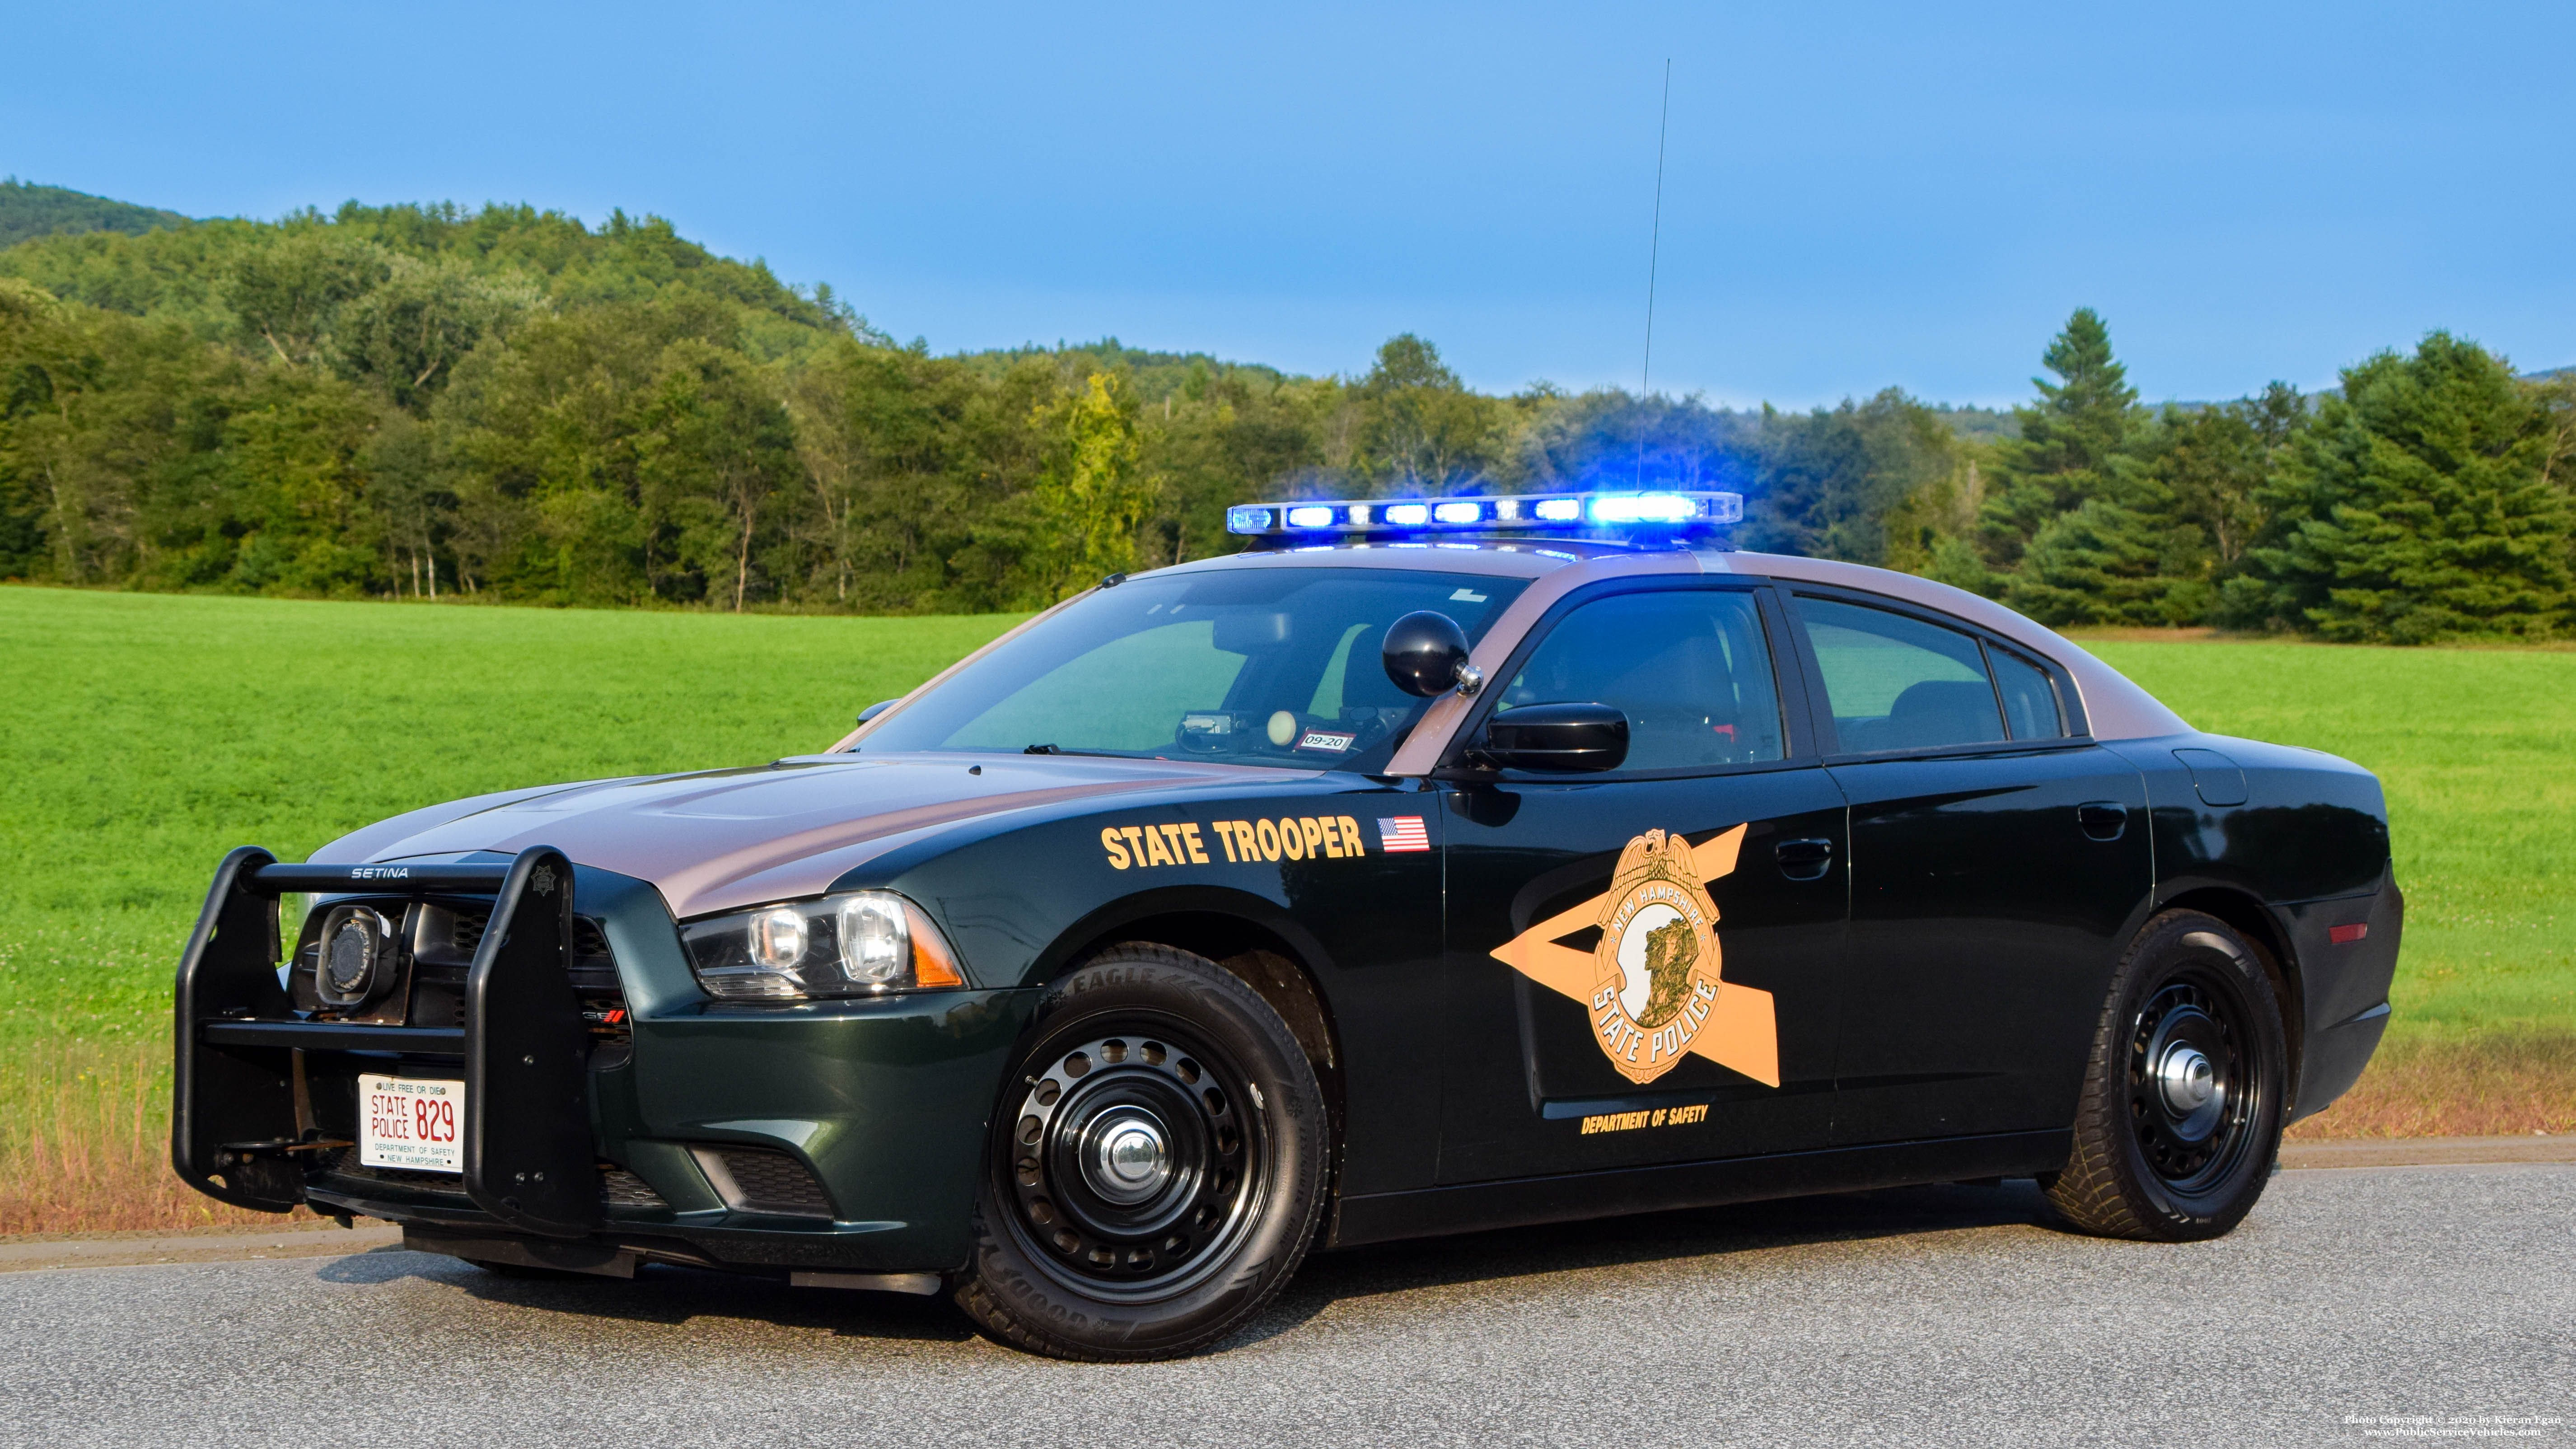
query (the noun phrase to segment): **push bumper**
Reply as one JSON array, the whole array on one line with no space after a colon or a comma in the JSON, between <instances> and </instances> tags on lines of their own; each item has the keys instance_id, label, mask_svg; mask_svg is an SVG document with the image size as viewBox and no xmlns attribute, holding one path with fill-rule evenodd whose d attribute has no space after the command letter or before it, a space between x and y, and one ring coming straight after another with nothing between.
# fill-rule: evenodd
<instances>
[{"instance_id":1,"label":"push bumper","mask_svg":"<svg viewBox=\"0 0 2576 1449\"><path fill-rule=\"evenodd\" d=\"M572 891L534 892L539 864L576 878L559 853L533 850L495 865L421 866L389 879L383 867L285 866L249 849L225 860L180 968L172 1161L184 1180L226 1203L275 1212L300 1204L400 1222L421 1248L492 1261L618 1273L643 1260L836 1279L836 1286L899 1288L967 1261L974 1190L997 1084L1034 992L969 990L795 1006L727 1007L696 990L658 897L646 884L599 871L579 872L582 914L605 920L634 1012L627 1041L594 1038L565 972L573 930ZM492 892L495 907L471 971L459 1026L376 1026L299 1016L278 984L277 896L286 891L390 897ZM467 1084L462 1175L380 1172L358 1166L347 1107L358 1071L459 1078ZM810 1200L783 1206L734 1181L741 1153L806 1183Z\"/></svg>"}]
</instances>

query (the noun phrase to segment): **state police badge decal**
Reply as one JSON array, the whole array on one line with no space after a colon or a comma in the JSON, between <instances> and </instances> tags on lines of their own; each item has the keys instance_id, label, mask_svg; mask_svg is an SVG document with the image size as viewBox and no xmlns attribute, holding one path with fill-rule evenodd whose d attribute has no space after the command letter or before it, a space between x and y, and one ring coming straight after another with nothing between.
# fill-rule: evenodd
<instances>
[{"instance_id":1,"label":"state police badge decal","mask_svg":"<svg viewBox=\"0 0 2576 1449\"><path fill-rule=\"evenodd\" d=\"M1490 954L1538 983L1586 1005L1595 1042L1622 1076L1641 1085L1657 1080L1693 1053L1775 1088L1779 1083L1776 1024L1771 993L1723 980L1718 910L1704 884L1732 873L1746 828L1740 825L1695 848L1678 835L1653 829L1630 840L1620 854L1609 890L1520 933ZM1558 943L1588 925L1601 931L1593 950L1586 953Z\"/></svg>"}]
</instances>

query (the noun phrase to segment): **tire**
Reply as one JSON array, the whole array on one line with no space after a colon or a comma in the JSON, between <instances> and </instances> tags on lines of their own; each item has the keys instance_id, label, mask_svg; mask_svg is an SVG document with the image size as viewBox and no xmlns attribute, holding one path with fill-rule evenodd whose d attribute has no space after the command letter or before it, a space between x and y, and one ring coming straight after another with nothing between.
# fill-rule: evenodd
<instances>
[{"instance_id":1,"label":"tire","mask_svg":"<svg viewBox=\"0 0 2576 1449\"><path fill-rule=\"evenodd\" d=\"M1110 948L1048 988L998 1103L978 1195L974 1258L953 1294L959 1307L994 1339L1044 1356L1091 1361L1149 1360L1185 1355L1213 1344L1258 1314L1293 1274L1322 1221L1331 1142L1324 1101L1311 1067L1284 1020L1247 985L1206 959L1162 945L1130 942Z\"/></svg>"},{"instance_id":2,"label":"tire","mask_svg":"<svg viewBox=\"0 0 2576 1449\"><path fill-rule=\"evenodd\" d=\"M2287 1055L2279 1002L2256 951L2237 932L2212 916L2172 910L2147 922L2117 968L2094 1040L2067 1166L2040 1182L2052 1206L2071 1226L2103 1236L2170 1242L2213 1238L2231 1231L2260 1199L2277 1156L2286 1105Z\"/></svg>"}]
</instances>

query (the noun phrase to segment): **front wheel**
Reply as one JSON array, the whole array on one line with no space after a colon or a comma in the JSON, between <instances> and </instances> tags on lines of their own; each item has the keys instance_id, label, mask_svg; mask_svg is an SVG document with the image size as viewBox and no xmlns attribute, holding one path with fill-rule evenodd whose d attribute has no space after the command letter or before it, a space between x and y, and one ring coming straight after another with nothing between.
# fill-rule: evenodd
<instances>
[{"instance_id":1,"label":"front wheel","mask_svg":"<svg viewBox=\"0 0 2576 1449\"><path fill-rule=\"evenodd\" d=\"M2102 1235L2161 1241L2209 1239L2233 1230L2261 1196L2275 1161L2284 1122L2287 1054L2278 998L2257 955L2237 932L2212 916L2172 910L2148 922L2116 971L2092 1049L2067 1167L2041 1181L2054 1209L2074 1226Z\"/></svg>"},{"instance_id":2,"label":"front wheel","mask_svg":"<svg viewBox=\"0 0 2576 1449\"><path fill-rule=\"evenodd\" d=\"M997 1109L979 1198L975 1260L955 1291L958 1305L993 1337L1038 1353L1077 1360L1138 1360L1180 1356L1211 1344L1252 1318L1293 1274L1323 1212L1329 1141L1321 1090L1290 1028L1252 988L1205 959L1161 945L1130 943L1109 949L1049 988Z\"/></svg>"}]
</instances>

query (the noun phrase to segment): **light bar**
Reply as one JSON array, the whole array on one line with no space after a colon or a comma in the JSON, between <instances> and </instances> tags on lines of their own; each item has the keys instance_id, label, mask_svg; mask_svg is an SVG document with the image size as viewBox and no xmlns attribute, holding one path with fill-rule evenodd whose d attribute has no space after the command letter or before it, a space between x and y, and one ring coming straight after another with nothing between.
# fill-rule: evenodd
<instances>
[{"instance_id":1,"label":"light bar","mask_svg":"<svg viewBox=\"0 0 2576 1449\"><path fill-rule=\"evenodd\" d=\"M1591 528L1635 530L1718 526L1742 520L1742 496L1731 492L1652 491L1546 494L1416 501L1368 502L1349 500L1241 505L1227 510L1227 530L1235 535L1272 537L1398 534L1449 531L1545 533Z\"/></svg>"}]
</instances>

